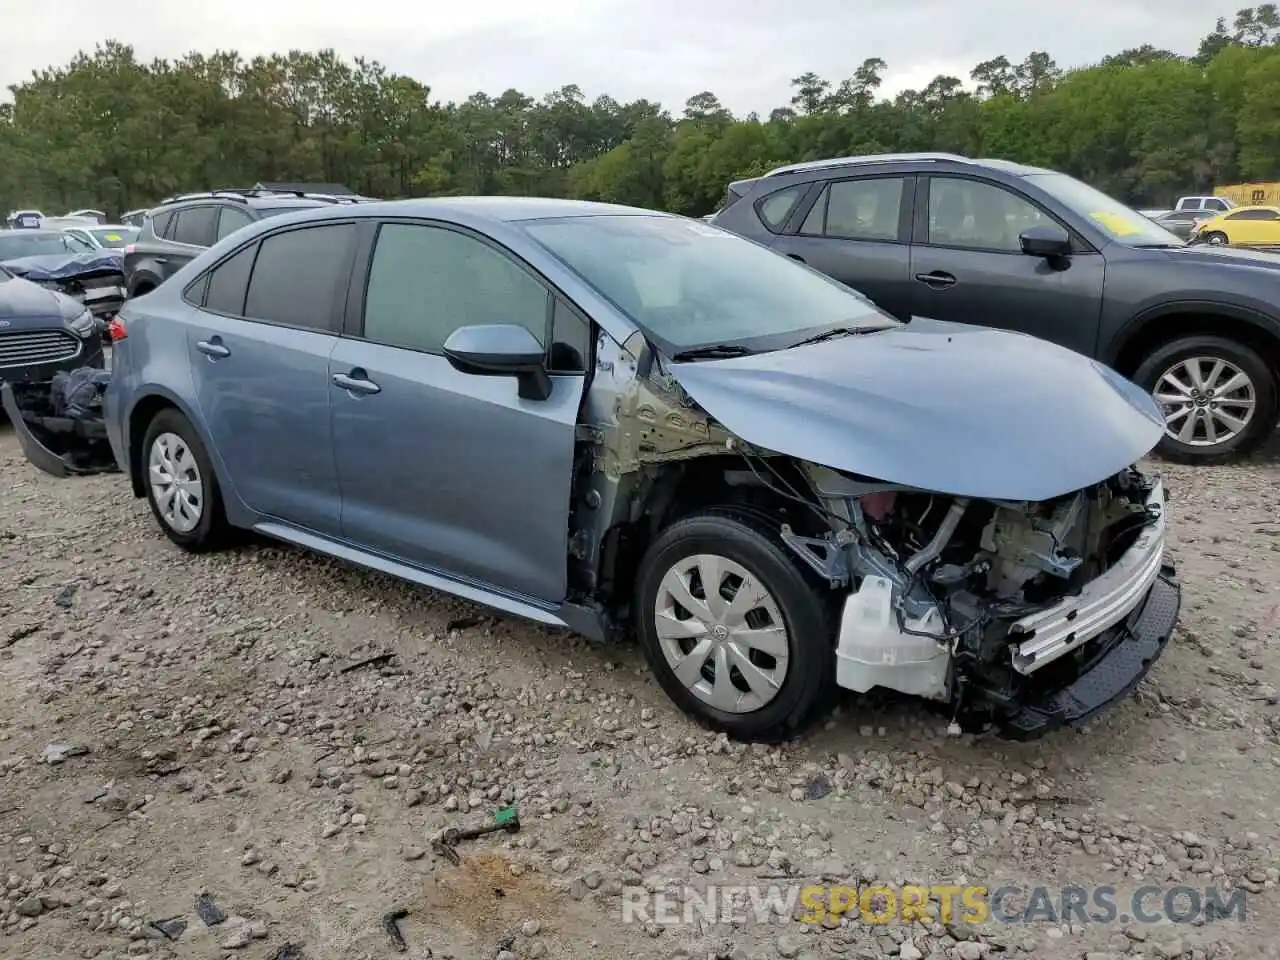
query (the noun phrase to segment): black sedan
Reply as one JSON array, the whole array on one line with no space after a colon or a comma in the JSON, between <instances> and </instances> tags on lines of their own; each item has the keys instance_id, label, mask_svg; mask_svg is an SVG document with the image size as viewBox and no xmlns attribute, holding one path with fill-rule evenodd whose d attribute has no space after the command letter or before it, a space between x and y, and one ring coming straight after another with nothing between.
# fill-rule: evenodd
<instances>
[{"instance_id":1,"label":"black sedan","mask_svg":"<svg viewBox=\"0 0 1280 960\"><path fill-rule=\"evenodd\" d=\"M103 324L83 303L74 298L21 278L0 266L0 382L19 383L51 380L57 372L83 367L103 367Z\"/></svg>"}]
</instances>

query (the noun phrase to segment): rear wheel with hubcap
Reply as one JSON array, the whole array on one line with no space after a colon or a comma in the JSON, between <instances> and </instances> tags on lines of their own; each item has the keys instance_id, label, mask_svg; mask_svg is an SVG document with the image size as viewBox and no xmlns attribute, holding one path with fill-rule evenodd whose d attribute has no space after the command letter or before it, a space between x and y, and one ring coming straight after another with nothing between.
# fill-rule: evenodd
<instances>
[{"instance_id":1,"label":"rear wheel with hubcap","mask_svg":"<svg viewBox=\"0 0 1280 960\"><path fill-rule=\"evenodd\" d=\"M1229 244L1229 239L1227 235L1219 231L1214 231L1209 233L1205 237L1205 242L1211 245L1225 246Z\"/></svg>"},{"instance_id":2,"label":"rear wheel with hubcap","mask_svg":"<svg viewBox=\"0 0 1280 960\"><path fill-rule=\"evenodd\" d=\"M640 566L636 595L638 630L646 657L664 691L683 709L716 729L745 740L777 740L801 728L830 689L834 674L834 637L830 598L806 576L763 514L728 508L715 508L675 522L653 542Z\"/></svg>"},{"instance_id":3,"label":"rear wheel with hubcap","mask_svg":"<svg viewBox=\"0 0 1280 960\"><path fill-rule=\"evenodd\" d=\"M143 467L148 500L154 516L169 539L185 549L195 552L216 548L224 542L228 531L218 486L208 455L193 427L177 409L161 410L150 422L143 441Z\"/></svg>"},{"instance_id":4,"label":"rear wheel with hubcap","mask_svg":"<svg viewBox=\"0 0 1280 960\"><path fill-rule=\"evenodd\" d=\"M1276 374L1252 347L1223 337L1195 336L1175 340L1156 351L1139 367L1134 379L1152 393L1165 417L1165 434L1156 451L1172 460L1188 463L1211 463L1246 453L1263 443L1274 432L1278 415Z\"/></svg>"}]
</instances>

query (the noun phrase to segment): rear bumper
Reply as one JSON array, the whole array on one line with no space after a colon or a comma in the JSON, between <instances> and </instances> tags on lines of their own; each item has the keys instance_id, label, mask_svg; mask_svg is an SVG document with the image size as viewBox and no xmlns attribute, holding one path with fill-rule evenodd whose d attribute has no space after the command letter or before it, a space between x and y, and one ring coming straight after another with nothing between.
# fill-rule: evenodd
<instances>
[{"instance_id":1,"label":"rear bumper","mask_svg":"<svg viewBox=\"0 0 1280 960\"><path fill-rule=\"evenodd\" d=\"M1034 740L1056 729L1083 724L1105 708L1127 695L1147 673L1166 647L1179 615L1181 590L1171 565L1165 565L1160 569L1149 590L1124 621L1108 629L1098 639L1099 653L1083 667L1070 683L1028 701L1014 713L998 723L1006 736L1016 740Z\"/></svg>"}]
</instances>

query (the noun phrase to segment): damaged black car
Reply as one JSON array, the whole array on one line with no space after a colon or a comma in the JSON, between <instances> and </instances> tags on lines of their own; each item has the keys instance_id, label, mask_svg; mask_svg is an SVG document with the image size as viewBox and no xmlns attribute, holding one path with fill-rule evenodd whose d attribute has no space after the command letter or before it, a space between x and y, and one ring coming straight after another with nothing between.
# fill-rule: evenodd
<instances>
[{"instance_id":1,"label":"damaged black car","mask_svg":"<svg viewBox=\"0 0 1280 960\"><path fill-rule=\"evenodd\" d=\"M102 424L101 401L108 377L105 367L103 336L106 326L81 300L14 275L10 270L0 266L0 392L5 412L14 425L28 460L56 476L115 468Z\"/></svg>"},{"instance_id":2,"label":"damaged black car","mask_svg":"<svg viewBox=\"0 0 1280 960\"><path fill-rule=\"evenodd\" d=\"M99 249L72 235L57 231L11 230L0 232L0 267L8 273L80 302L104 326L117 313L125 298L123 252L118 249Z\"/></svg>"}]
</instances>

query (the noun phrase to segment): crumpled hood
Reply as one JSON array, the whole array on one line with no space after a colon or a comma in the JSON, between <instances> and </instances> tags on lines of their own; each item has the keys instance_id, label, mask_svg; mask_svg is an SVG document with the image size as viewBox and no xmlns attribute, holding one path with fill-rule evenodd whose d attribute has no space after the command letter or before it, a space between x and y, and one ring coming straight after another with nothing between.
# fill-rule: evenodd
<instances>
[{"instance_id":1,"label":"crumpled hood","mask_svg":"<svg viewBox=\"0 0 1280 960\"><path fill-rule=\"evenodd\" d=\"M123 272L123 253L117 250L104 250L73 254L60 253L29 256L4 261L1 265L11 273L35 281L53 281Z\"/></svg>"},{"instance_id":2,"label":"crumpled hood","mask_svg":"<svg viewBox=\"0 0 1280 960\"><path fill-rule=\"evenodd\" d=\"M50 290L25 280L0 278L0 321L6 330L17 330L29 326L48 326L50 320L56 320L67 316L62 303L66 298Z\"/></svg>"},{"instance_id":3,"label":"crumpled hood","mask_svg":"<svg viewBox=\"0 0 1280 960\"><path fill-rule=\"evenodd\" d=\"M672 375L706 412L747 442L808 461L886 481L948 494L998 500L1045 500L1094 484L1134 463L1153 448L1164 432L1163 418L1155 401L1138 386L1083 355L1023 334L915 318L908 325L755 356L669 365Z\"/></svg>"}]
</instances>

